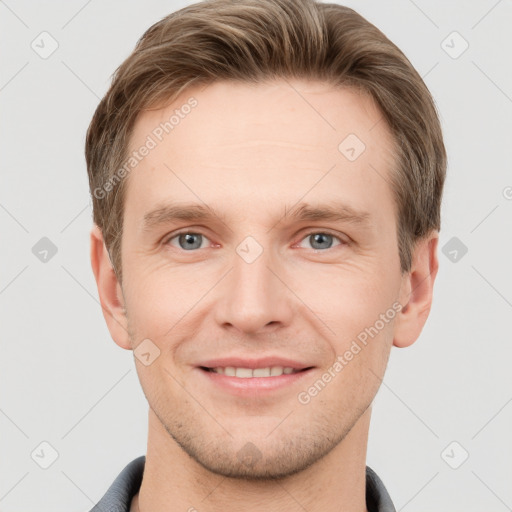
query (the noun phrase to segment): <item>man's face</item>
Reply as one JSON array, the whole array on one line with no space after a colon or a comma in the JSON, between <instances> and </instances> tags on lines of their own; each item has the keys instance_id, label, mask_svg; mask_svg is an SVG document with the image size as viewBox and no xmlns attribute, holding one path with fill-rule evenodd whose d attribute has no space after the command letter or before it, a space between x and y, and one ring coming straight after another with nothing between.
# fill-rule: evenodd
<instances>
[{"instance_id":1,"label":"man's face","mask_svg":"<svg viewBox=\"0 0 512 512\"><path fill-rule=\"evenodd\" d=\"M156 144L128 176L122 241L123 293L133 349L143 341L161 354L148 366L136 359L139 378L151 408L169 435L202 466L221 475L256 477L282 476L304 469L335 448L368 409L383 376L393 338L393 314L402 286L396 231L396 213L390 184L392 138L378 110L368 98L352 90L337 89L318 82L282 81L258 85L218 83L184 92L170 107L145 113L137 121L131 143L131 151L148 143L148 135ZM193 96L198 102L167 133L157 128ZM211 217L176 216L178 206L186 210L194 205L203 208ZM331 210L336 213L352 213L355 217L306 215L308 209Z\"/></svg>"}]
</instances>

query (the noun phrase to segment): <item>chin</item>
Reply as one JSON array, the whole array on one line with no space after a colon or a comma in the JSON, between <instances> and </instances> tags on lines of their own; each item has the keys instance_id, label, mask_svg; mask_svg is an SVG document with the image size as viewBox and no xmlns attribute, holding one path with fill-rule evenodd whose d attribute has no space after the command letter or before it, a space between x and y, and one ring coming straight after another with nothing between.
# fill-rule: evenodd
<instances>
[{"instance_id":1,"label":"chin","mask_svg":"<svg viewBox=\"0 0 512 512\"><path fill-rule=\"evenodd\" d=\"M231 435L224 431L222 435L217 435L209 430L186 432L175 424L166 428L167 432L182 449L196 462L207 471L224 477L254 481L276 480L285 478L305 470L330 452L343 440L349 429L337 433L318 425L297 426L283 425L268 434L261 434L261 429L256 436L251 436L250 431L239 428L232 432L243 432L243 436L239 435ZM317 432L312 437L311 432Z\"/></svg>"}]
</instances>

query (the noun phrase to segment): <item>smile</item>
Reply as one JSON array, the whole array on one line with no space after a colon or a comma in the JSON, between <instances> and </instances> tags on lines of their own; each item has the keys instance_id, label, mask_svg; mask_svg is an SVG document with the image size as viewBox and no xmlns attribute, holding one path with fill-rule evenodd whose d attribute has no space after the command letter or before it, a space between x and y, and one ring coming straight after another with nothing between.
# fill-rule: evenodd
<instances>
[{"instance_id":1,"label":"smile","mask_svg":"<svg viewBox=\"0 0 512 512\"><path fill-rule=\"evenodd\" d=\"M272 395L278 391L292 393L292 389L300 385L299 382L306 378L314 371L316 367L295 364L296 367L267 362L265 366L260 363L241 365L242 361L238 362L239 366L229 365L227 361L222 363L216 361L214 365L208 366L201 365L196 368L203 377L207 379L208 387L240 397L262 397ZM294 364L291 360L288 364Z\"/></svg>"},{"instance_id":2,"label":"smile","mask_svg":"<svg viewBox=\"0 0 512 512\"><path fill-rule=\"evenodd\" d=\"M228 366L226 367L202 368L208 371L232 377L243 378L255 378L278 377L284 374L286 375L296 373L304 370L295 369L291 367L276 366L252 369L250 368Z\"/></svg>"}]
</instances>

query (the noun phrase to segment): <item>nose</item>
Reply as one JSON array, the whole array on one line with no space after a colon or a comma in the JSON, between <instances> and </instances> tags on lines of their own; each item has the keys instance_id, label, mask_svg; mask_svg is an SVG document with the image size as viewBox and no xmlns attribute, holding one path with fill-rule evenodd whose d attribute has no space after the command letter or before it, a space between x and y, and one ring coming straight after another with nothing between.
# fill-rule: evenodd
<instances>
[{"instance_id":1,"label":"nose","mask_svg":"<svg viewBox=\"0 0 512 512\"><path fill-rule=\"evenodd\" d=\"M246 334L268 333L291 324L293 313L293 293L288 289L286 276L278 263L265 248L262 253L251 263L235 252L231 262L232 268L217 291L219 297L216 303L216 320L221 327L234 329L240 334Z\"/></svg>"}]
</instances>

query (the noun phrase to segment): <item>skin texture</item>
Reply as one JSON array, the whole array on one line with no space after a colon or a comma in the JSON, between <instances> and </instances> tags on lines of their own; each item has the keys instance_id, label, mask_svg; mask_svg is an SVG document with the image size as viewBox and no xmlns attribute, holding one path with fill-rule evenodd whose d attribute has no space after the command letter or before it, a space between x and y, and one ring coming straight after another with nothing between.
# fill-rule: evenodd
<instances>
[{"instance_id":1,"label":"skin texture","mask_svg":"<svg viewBox=\"0 0 512 512\"><path fill-rule=\"evenodd\" d=\"M135 357L138 375L149 404L149 431L146 466L141 489L133 504L133 510L161 512L172 503L176 510L224 511L288 510L365 511L365 463L371 405L383 377L392 345L405 348L417 339L429 314L437 266L437 231L416 246L411 272L401 275L397 242L395 206L388 179L393 161L391 134L373 101L355 90L334 88L321 82L282 80L255 85L220 82L187 90L172 105L143 113L136 122L130 148L140 148L154 129L193 96L198 103L128 175L122 246L123 283L118 283L98 228L91 231L91 259L104 315L114 342L130 351L148 338L161 353L148 367ZM215 386L196 365L210 358L230 356L259 357L268 355L287 357L314 367L304 378L271 393L236 396ZM360 334L396 304L402 308L341 369L306 405L298 400L298 393L306 391L348 350ZM333 220L294 220L288 213L302 202L315 206L343 203L368 213L368 225ZM197 203L214 209L218 216L205 220L171 220L145 230L143 216L163 204ZM351 133L365 143L365 150L352 162L337 147ZM237 247L250 235L264 251L250 264L237 253ZM175 232L199 233L197 248L186 249ZM315 232L334 236L315 244Z\"/></svg>"}]
</instances>

